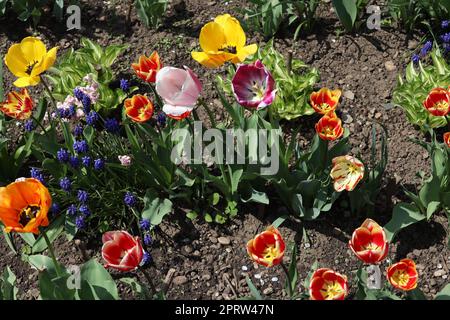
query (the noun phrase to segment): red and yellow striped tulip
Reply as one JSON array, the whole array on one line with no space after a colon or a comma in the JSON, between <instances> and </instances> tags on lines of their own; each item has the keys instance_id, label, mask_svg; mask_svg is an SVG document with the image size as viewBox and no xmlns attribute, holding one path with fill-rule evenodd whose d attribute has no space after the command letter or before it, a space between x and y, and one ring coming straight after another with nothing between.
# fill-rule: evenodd
<instances>
[{"instance_id":1,"label":"red and yellow striped tulip","mask_svg":"<svg viewBox=\"0 0 450 320\"><path fill-rule=\"evenodd\" d=\"M26 88L22 88L19 93L14 91L8 93L7 98L5 102L0 103L0 110L5 114L10 117L20 120L26 120L31 116L34 105L32 100Z\"/></svg>"},{"instance_id":2,"label":"red and yellow striped tulip","mask_svg":"<svg viewBox=\"0 0 450 320\"><path fill-rule=\"evenodd\" d=\"M149 57L144 56L146 55L141 55L139 59L138 63L133 63L132 66L137 76L143 80L150 83L154 83L156 80L156 75L162 67L162 65L158 54L155 50Z\"/></svg>"},{"instance_id":3,"label":"red and yellow striped tulip","mask_svg":"<svg viewBox=\"0 0 450 320\"><path fill-rule=\"evenodd\" d=\"M255 238L248 241L247 246L247 251L252 260L253 260L259 264L268 267L272 267L281 263L284 255L285 249L285 243L281 235L277 229L271 226L264 231L256 236Z\"/></svg>"},{"instance_id":4,"label":"red and yellow striped tulip","mask_svg":"<svg viewBox=\"0 0 450 320\"><path fill-rule=\"evenodd\" d=\"M423 103L424 107L434 116L446 116L450 111L450 94L448 90L443 88L433 88L426 99Z\"/></svg>"},{"instance_id":5,"label":"red and yellow striped tulip","mask_svg":"<svg viewBox=\"0 0 450 320\"><path fill-rule=\"evenodd\" d=\"M323 116L318 122L315 126L315 130L321 139L331 141L339 139L343 135L344 131L341 119L338 118L334 112L332 112Z\"/></svg>"},{"instance_id":6,"label":"red and yellow striped tulip","mask_svg":"<svg viewBox=\"0 0 450 320\"><path fill-rule=\"evenodd\" d=\"M354 231L351 240L348 242L351 249L360 260L368 264L375 264L379 263L385 259L388 253L389 245L386 239L386 235L382 227L374 221L370 219L366 219L362 225Z\"/></svg>"},{"instance_id":7,"label":"red and yellow striped tulip","mask_svg":"<svg viewBox=\"0 0 450 320\"><path fill-rule=\"evenodd\" d=\"M418 274L415 263L410 259L402 259L401 261L394 264L387 269L387 278L393 287L406 291L414 290L417 286L418 278Z\"/></svg>"},{"instance_id":8,"label":"red and yellow striped tulip","mask_svg":"<svg viewBox=\"0 0 450 320\"><path fill-rule=\"evenodd\" d=\"M352 156L348 155L339 156L332 159L332 167L330 175L334 181L334 189L338 192L345 190L349 191L353 191L356 186L359 182L364 176L364 166L362 162L356 158Z\"/></svg>"},{"instance_id":9,"label":"red and yellow striped tulip","mask_svg":"<svg viewBox=\"0 0 450 320\"><path fill-rule=\"evenodd\" d=\"M310 299L313 300L344 300L348 293L348 288L347 277L327 268L321 268L316 270L313 274L311 278L309 289Z\"/></svg>"},{"instance_id":10,"label":"red and yellow striped tulip","mask_svg":"<svg viewBox=\"0 0 450 320\"><path fill-rule=\"evenodd\" d=\"M316 112L324 115L330 112L334 112L336 109L341 95L341 91L337 89L335 90L331 90L327 88L322 88L317 92L313 92L310 96L310 103L312 107Z\"/></svg>"}]
</instances>

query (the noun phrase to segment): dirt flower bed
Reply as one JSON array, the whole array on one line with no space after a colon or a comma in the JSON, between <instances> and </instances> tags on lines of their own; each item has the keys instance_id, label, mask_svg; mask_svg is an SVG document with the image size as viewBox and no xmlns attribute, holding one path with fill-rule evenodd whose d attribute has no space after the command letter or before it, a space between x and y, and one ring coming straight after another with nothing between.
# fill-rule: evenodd
<instances>
[{"instance_id":1,"label":"dirt flower bed","mask_svg":"<svg viewBox=\"0 0 450 320\"><path fill-rule=\"evenodd\" d=\"M40 20L19 21L12 3L4 8L10 14L0 15L1 94L0 139L0 221L2 225L0 299L166 299L233 300L245 298L334 300L353 299L450 299L449 201L450 189L450 134L448 130L450 108L449 23L443 19L450 8L435 10L437 16L428 16L424 7L417 19L430 22L437 36L430 45L428 32L404 17L385 19L379 29L367 29L368 13L360 7L353 22L344 19L337 1L317 1L317 8L311 12L288 1L287 7L260 8L251 1L170 1L153 10L130 7L129 1L93 1L79 1L81 28L67 31L65 7L60 22L51 4L42 7ZM380 5L384 15L391 1L367 1L362 6ZM300 20L281 19L276 10Z\"/></svg>"}]
</instances>

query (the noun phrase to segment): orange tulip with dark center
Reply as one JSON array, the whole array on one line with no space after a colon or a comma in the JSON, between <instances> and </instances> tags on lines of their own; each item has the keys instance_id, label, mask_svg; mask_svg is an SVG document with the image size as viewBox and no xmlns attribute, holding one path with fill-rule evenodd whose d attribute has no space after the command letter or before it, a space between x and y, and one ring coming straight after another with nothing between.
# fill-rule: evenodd
<instances>
[{"instance_id":1,"label":"orange tulip with dark center","mask_svg":"<svg viewBox=\"0 0 450 320\"><path fill-rule=\"evenodd\" d=\"M450 132L446 132L443 137L444 138L444 142L450 149Z\"/></svg>"},{"instance_id":2,"label":"orange tulip with dark center","mask_svg":"<svg viewBox=\"0 0 450 320\"><path fill-rule=\"evenodd\" d=\"M124 103L125 111L126 115L131 119L136 122L142 123L147 121L153 116L154 107L152 103L146 95L135 95L131 98L126 99Z\"/></svg>"},{"instance_id":3,"label":"orange tulip with dark center","mask_svg":"<svg viewBox=\"0 0 450 320\"><path fill-rule=\"evenodd\" d=\"M341 91L337 89L338 90L331 90L327 88L322 88L317 92L313 92L310 97L310 103L314 110L318 113L322 114L326 114L330 112L334 112L338 104L341 95Z\"/></svg>"},{"instance_id":4,"label":"orange tulip with dark center","mask_svg":"<svg viewBox=\"0 0 450 320\"><path fill-rule=\"evenodd\" d=\"M447 89L441 88L433 88L426 99L423 103L424 107L434 116L446 116L450 111L450 94Z\"/></svg>"},{"instance_id":5,"label":"orange tulip with dark center","mask_svg":"<svg viewBox=\"0 0 450 320\"><path fill-rule=\"evenodd\" d=\"M354 231L351 240L348 242L351 249L360 260L369 264L376 264L384 260L387 255L389 246L386 239L386 235L383 228L374 221L370 219L366 219L362 225Z\"/></svg>"},{"instance_id":6,"label":"orange tulip with dark center","mask_svg":"<svg viewBox=\"0 0 450 320\"><path fill-rule=\"evenodd\" d=\"M247 251L251 258L257 263L267 267L271 267L277 265L281 263L284 255L285 249L285 243L281 235L277 229L271 226L264 231L256 236L255 238L248 241L247 246Z\"/></svg>"},{"instance_id":7,"label":"orange tulip with dark center","mask_svg":"<svg viewBox=\"0 0 450 320\"><path fill-rule=\"evenodd\" d=\"M133 63L132 66L137 76L143 80L150 83L154 83L156 79L156 75L158 71L162 68L162 65L158 54L155 50L149 57L144 56L146 55L141 55L139 59L138 63Z\"/></svg>"},{"instance_id":8,"label":"orange tulip with dark center","mask_svg":"<svg viewBox=\"0 0 450 320\"><path fill-rule=\"evenodd\" d=\"M30 118L34 106L31 98L27 89L25 88L20 90L20 92L12 92L8 93L7 98L5 102L0 103L0 110L8 116L20 120L25 120Z\"/></svg>"},{"instance_id":9,"label":"orange tulip with dark center","mask_svg":"<svg viewBox=\"0 0 450 320\"><path fill-rule=\"evenodd\" d=\"M327 268L320 268L315 271L312 276L310 283L309 292L311 300L344 300L348 292L348 288L347 277Z\"/></svg>"},{"instance_id":10,"label":"orange tulip with dark center","mask_svg":"<svg viewBox=\"0 0 450 320\"><path fill-rule=\"evenodd\" d=\"M315 127L317 133L321 139L330 141L339 139L343 135L344 131L341 119L339 119L333 111L331 113L324 115L318 122Z\"/></svg>"},{"instance_id":11,"label":"orange tulip with dark center","mask_svg":"<svg viewBox=\"0 0 450 320\"><path fill-rule=\"evenodd\" d=\"M417 286L418 278L418 274L415 263L410 259L402 259L401 261L391 266L387 269L387 278L393 287L406 291L414 290Z\"/></svg>"},{"instance_id":12,"label":"orange tulip with dark center","mask_svg":"<svg viewBox=\"0 0 450 320\"><path fill-rule=\"evenodd\" d=\"M0 221L4 224L6 232L16 231L15 232L27 233L31 232L37 234L39 233L39 227L44 227L49 225L47 214L52 203L52 199L48 190L40 181L32 178L27 178L12 183L5 187L0 188Z\"/></svg>"}]
</instances>

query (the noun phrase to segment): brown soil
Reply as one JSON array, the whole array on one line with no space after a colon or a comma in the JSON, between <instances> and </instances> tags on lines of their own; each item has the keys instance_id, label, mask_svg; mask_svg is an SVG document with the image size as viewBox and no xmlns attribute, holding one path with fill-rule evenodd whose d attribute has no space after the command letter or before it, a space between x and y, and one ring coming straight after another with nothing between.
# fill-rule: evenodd
<instances>
[{"instance_id":1,"label":"brown soil","mask_svg":"<svg viewBox=\"0 0 450 320\"><path fill-rule=\"evenodd\" d=\"M330 13L330 4L322 7L320 20L313 31L294 42L290 33L275 42L282 53L293 49L294 56L319 69L322 81L317 85L343 89L344 95L340 107L340 113L351 132L352 152L366 159L370 149L370 133L372 121L378 121L388 128L389 136L389 161L381 193L377 202L377 219L381 223L388 222L394 204L403 198L402 185L412 189L419 186L418 171L428 171L429 161L426 151L406 139L410 137L424 138L419 132L408 123L402 110L388 107L396 81L397 73L402 71L409 60L411 48L416 40L397 30L385 29L380 31L337 36L338 23ZM248 295L249 291L245 282L245 275L249 275L268 298L281 298L284 278L280 269L268 269L259 267L250 261L245 251L246 241L270 224L280 211L272 206L265 208L249 206L242 210L238 218L223 226L211 225L198 221L184 229L173 223L163 222L152 253L155 266L149 270L159 287L170 269L176 270L167 295L168 299L231 299ZM82 30L66 32L65 25L56 23L49 18L43 21L36 32L50 45L59 45L63 51L70 47L78 48L80 37L88 36L103 45L115 43L129 43L132 47L121 57L116 71L132 79L129 65L143 52L159 51L165 65L189 65L202 79L208 101L214 103L216 98L212 85L217 72L203 68L190 58L190 51L198 46L198 35L202 25L217 15L227 12L237 15L238 9L247 3L242 0L228 2L191 0L186 1L186 11L178 12L171 7L163 26L156 30L150 30L141 25L134 14L131 27L126 24L126 1L111 1L114 5L105 5L104 1L82 1ZM301 227L293 222L280 228L288 243L296 240L300 252L297 263L302 281L316 260L324 267L332 267L349 276L352 288L356 288L355 273L360 264L346 245L354 228L360 225L364 217L353 217L342 202L329 213L305 225L310 245L301 240ZM405 257L413 258L418 265L421 288L430 298L449 282L450 252L446 244L448 225L445 217L437 215L428 223L420 223L401 232L390 250L389 259L393 262ZM17 256L13 256L4 241L0 241L0 271L9 264L17 275L21 299L37 299L37 272L33 270ZM0 53L4 54L11 44L30 34L31 30L11 17L0 20ZM82 261L81 253L74 243L59 238L56 251L65 264L76 264ZM314 119L303 118L288 125L302 127L301 140L308 141L313 133ZM89 242L87 255L99 257L100 239L82 239ZM249 33L248 42L262 42L261 35ZM133 298L131 290L120 285L123 298ZM6 72L6 89L12 89L12 77ZM395 70L386 67L387 62L395 65Z\"/></svg>"}]
</instances>

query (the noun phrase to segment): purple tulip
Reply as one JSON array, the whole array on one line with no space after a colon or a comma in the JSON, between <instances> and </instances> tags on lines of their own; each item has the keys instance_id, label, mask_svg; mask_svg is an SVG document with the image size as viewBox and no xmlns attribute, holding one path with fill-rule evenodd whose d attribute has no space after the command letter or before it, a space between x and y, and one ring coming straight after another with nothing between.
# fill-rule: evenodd
<instances>
[{"instance_id":1,"label":"purple tulip","mask_svg":"<svg viewBox=\"0 0 450 320\"><path fill-rule=\"evenodd\" d=\"M275 98L276 89L275 88L275 82L272 76L260 60L256 60L253 64L243 64L239 65L235 74L232 80L232 86L233 92L239 104L247 108L260 110L272 104Z\"/></svg>"}]
</instances>

